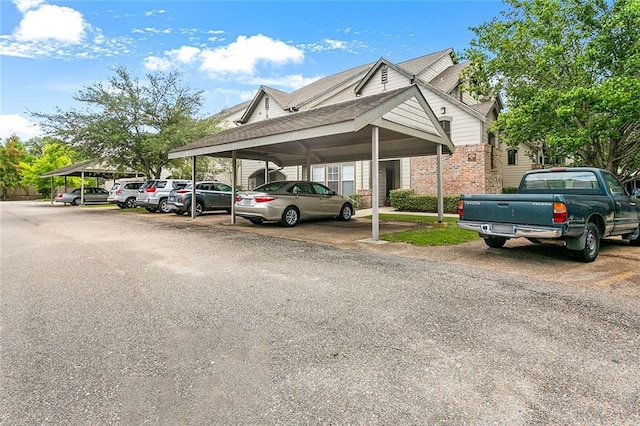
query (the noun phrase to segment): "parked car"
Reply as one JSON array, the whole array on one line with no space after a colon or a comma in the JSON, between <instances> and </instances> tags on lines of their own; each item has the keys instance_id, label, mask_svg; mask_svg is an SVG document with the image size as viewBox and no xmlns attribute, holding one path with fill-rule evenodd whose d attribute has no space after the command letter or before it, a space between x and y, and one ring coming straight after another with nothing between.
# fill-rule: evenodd
<instances>
[{"instance_id":1,"label":"parked car","mask_svg":"<svg viewBox=\"0 0 640 426\"><path fill-rule=\"evenodd\" d=\"M150 212L154 212L159 211L163 213L169 212L167 201L171 190L184 188L189 182L188 180L164 179L153 179L148 181L139 188L135 203L136 206L143 207Z\"/></svg>"},{"instance_id":2,"label":"parked car","mask_svg":"<svg viewBox=\"0 0 640 426\"><path fill-rule=\"evenodd\" d=\"M198 217L203 211L224 210L230 213L232 202L232 187L224 183L216 181L204 181L200 182L196 182L196 199L195 212ZM171 191L168 200L168 209L179 215L191 212L191 200L193 189L192 182L183 188Z\"/></svg>"},{"instance_id":3,"label":"parked car","mask_svg":"<svg viewBox=\"0 0 640 426\"><path fill-rule=\"evenodd\" d=\"M529 171L524 174L516 194L461 194L459 204L459 228L477 232L490 248L501 248L510 238L525 238L535 243L548 243L566 247L579 259L585 262L593 262L599 253L601 239L618 236L640 247L640 206L637 198L631 197L614 175L604 169L586 168L554 168Z\"/></svg>"},{"instance_id":4,"label":"parked car","mask_svg":"<svg viewBox=\"0 0 640 426\"><path fill-rule=\"evenodd\" d=\"M82 198L81 188L76 189L70 192L64 193L59 193L54 200L65 204L80 205L84 197L84 202L85 203L107 203L107 199L109 195L108 191L102 188L96 187L84 187L84 195Z\"/></svg>"},{"instance_id":5,"label":"parked car","mask_svg":"<svg viewBox=\"0 0 640 426\"><path fill-rule=\"evenodd\" d=\"M299 181L273 181L260 186L251 191L239 192L235 200L235 215L247 219L255 224L260 224L264 221L278 221L284 226L294 226L301 220L320 218L336 218L347 221L352 217L354 210L354 201L348 197L338 194L331 189L317 182Z\"/></svg>"},{"instance_id":6,"label":"parked car","mask_svg":"<svg viewBox=\"0 0 640 426\"><path fill-rule=\"evenodd\" d=\"M144 184L144 181L138 180L134 181L122 180L114 184L110 191L107 201L111 203L115 203L119 208L132 208L137 207L135 203L138 193L139 188Z\"/></svg>"}]
</instances>

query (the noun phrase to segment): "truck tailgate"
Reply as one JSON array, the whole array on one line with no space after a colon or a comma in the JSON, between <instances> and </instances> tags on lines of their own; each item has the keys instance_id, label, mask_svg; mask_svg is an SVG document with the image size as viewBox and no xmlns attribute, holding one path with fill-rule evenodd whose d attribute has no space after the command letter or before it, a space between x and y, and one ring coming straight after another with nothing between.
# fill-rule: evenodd
<instances>
[{"instance_id":1,"label":"truck tailgate","mask_svg":"<svg viewBox=\"0 0 640 426\"><path fill-rule=\"evenodd\" d=\"M553 205L555 197L553 194L518 194L484 195L464 195L464 203L463 216L461 219L465 221L483 221L497 223L501 223L535 225L548 226L553 225Z\"/></svg>"}]
</instances>

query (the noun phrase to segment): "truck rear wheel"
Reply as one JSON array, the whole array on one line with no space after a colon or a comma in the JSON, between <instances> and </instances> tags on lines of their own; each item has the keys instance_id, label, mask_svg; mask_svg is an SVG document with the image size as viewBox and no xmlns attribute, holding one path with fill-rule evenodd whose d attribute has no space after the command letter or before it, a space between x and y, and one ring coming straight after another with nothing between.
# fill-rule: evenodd
<instances>
[{"instance_id":1,"label":"truck rear wheel","mask_svg":"<svg viewBox=\"0 0 640 426\"><path fill-rule=\"evenodd\" d=\"M629 240L631 245L634 246L640 246L640 233L637 238ZM640 231L640 229L637 230Z\"/></svg>"},{"instance_id":2,"label":"truck rear wheel","mask_svg":"<svg viewBox=\"0 0 640 426\"><path fill-rule=\"evenodd\" d=\"M576 250L574 253L578 259L584 262L593 262L598 255L600 246L600 234L597 226L591 222L586 225L585 230L585 247L581 250Z\"/></svg>"},{"instance_id":3,"label":"truck rear wheel","mask_svg":"<svg viewBox=\"0 0 640 426\"><path fill-rule=\"evenodd\" d=\"M508 238L500 237L488 237L483 239L486 245L492 248L502 248L506 242Z\"/></svg>"}]
</instances>

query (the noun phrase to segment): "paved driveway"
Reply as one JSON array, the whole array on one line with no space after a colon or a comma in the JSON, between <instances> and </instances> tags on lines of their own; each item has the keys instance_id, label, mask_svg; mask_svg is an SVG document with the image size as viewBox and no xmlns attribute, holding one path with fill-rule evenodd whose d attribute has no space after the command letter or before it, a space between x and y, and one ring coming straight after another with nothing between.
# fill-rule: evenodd
<instances>
[{"instance_id":1,"label":"paved driveway","mask_svg":"<svg viewBox=\"0 0 640 426\"><path fill-rule=\"evenodd\" d=\"M640 424L640 311L637 299L570 283L536 278L518 271L525 259L542 265L556 256L517 248L488 256L514 265L497 271L475 259L460 259L445 250L425 249L418 255L392 244L364 244L353 240L342 243L307 241L335 234L334 223L308 223L292 229L223 224L229 216L210 215L194 220L178 216L26 203L0 203L0 281L0 425L46 424L271 425L323 424L499 425L562 424L625 425ZM338 234L353 233L368 222L357 220ZM556 266L572 266L574 274L586 265L556 259ZM283 231L300 241L275 237ZM478 254L487 259L484 247Z\"/></svg>"},{"instance_id":2,"label":"paved driveway","mask_svg":"<svg viewBox=\"0 0 640 426\"><path fill-rule=\"evenodd\" d=\"M223 212L206 214L195 219L184 216L150 214L145 211L138 211L140 215L149 216L150 220L162 221L180 226L204 226L209 227L230 226L235 230L279 238L318 243L345 248L397 255L412 258L455 263L471 268L493 271L497 273L506 272L521 275L526 278L537 279L569 286L596 289L640 300L640 247L633 247L621 239L608 239L603 242L599 256L594 263L585 263L574 260L565 249L553 246L533 244L523 239L508 241L504 249L490 249L481 241L442 247L417 247L407 244L381 242L375 245L367 241L371 236L371 221L360 214L348 222L325 220L299 223L295 228L284 228L275 223L256 225L238 217L234 226L230 225L230 216ZM381 222L380 234L415 229L419 226L405 222Z\"/></svg>"}]
</instances>

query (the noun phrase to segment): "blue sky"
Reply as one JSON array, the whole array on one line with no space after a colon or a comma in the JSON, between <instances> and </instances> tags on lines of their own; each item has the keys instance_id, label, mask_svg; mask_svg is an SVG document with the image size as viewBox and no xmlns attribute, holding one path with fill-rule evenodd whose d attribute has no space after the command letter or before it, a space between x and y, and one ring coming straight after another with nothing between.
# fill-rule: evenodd
<instances>
[{"instance_id":1,"label":"blue sky","mask_svg":"<svg viewBox=\"0 0 640 426\"><path fill-rule=\"evenodd\" d=\"M316 79L385 57L396 63L451 47L461 54L474 36L469 28L498 17L506 7L500 0L450 1L232 1L126 0L114 1L0 0L0 140L16 133L23 140L39 135L39 128L29 112L54 112L57 106L65 110L82 107L72 97L81 89L97 82L106 82L113 74L113 66L123 66L143 81L150 71L180 71L183 82L195 91L204 91L205 101L200 116L207 116L252 98L259 86L264 85L290 92Z\"/></svg>"}]
</instances>

